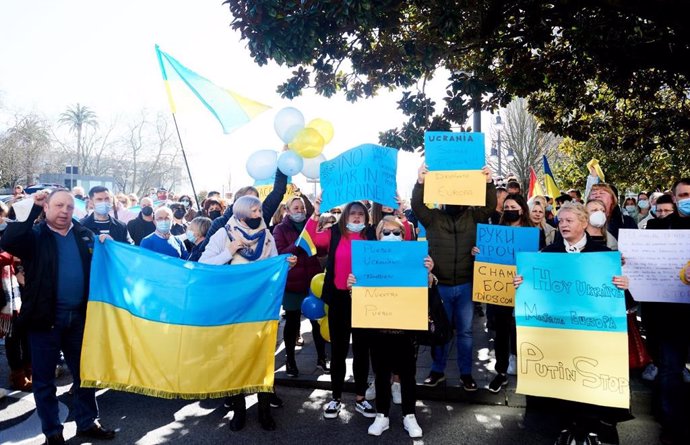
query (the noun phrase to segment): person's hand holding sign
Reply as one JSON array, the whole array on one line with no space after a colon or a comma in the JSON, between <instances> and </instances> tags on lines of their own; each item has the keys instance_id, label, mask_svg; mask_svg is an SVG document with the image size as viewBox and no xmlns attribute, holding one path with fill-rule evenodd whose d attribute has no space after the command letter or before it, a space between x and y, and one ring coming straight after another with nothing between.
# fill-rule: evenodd
<instances>
[{"instance_id":1,"label":"person's hand holding sign","mask_svg":"<svg viewBox=\"0 0 690 445\"><path fill-rule=\"evenodd\" d=\"M426 175L429 171L427 166L425 162L424 161L418 170L418 183L420 184L424 184L424 180Z\"/></svg>"}]
</instances>

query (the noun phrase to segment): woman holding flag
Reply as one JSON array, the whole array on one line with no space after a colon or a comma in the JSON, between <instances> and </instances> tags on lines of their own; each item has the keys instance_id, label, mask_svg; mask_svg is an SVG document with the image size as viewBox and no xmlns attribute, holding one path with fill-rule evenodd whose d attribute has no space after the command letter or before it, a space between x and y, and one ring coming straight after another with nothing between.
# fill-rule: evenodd
<instances>
[{"instance_id":1,"label":"woman holding flag","mask_svg":"<svg viewBox=\"0 0 690 445\"><path fill-rule=\"evenodd\" d=\"M314 208L310 205L306 207L307 197L291 196L285 203L287 214L280 223L275 226L273 233L277 249L279 254L291 254L297 256L297 265L291 269L288 275L285 292L283 299L283 307L285 311L285 321L283 336L286 352L286 374L291 377L298 377L299 373L295 359L296 338L299 332L302 300L308 295L311 279L322 270L318 259L312 250L306 251L302 248L295 245L307 222L307 218L311 217ZM317 367L327 373L329 372L325 350L325 340L321 337L319 323L315 320L311 320L312 332L317 353ZM308 208L312 209L310 213Z\"/></svg>"},{"instance_id":2,"label":"woman holding flag","mask_svg":"<svg viewBox=\"0 0 690 445\"><path fill-rule=\"evenodd\" d=\"M209 240L208 244L199 261L201 263L220 265L226 264L230 265L245 264L269 258L278 255L274 238L267 228L262 213L262 202L255 196L243 196L235 201L233 208L233 214L223 229L216 232ZM259 421L263 429L271 431L277 427L270 411L270 397L272 393L266 392L259 392L258 397ZM234 414L230 424L231 430L238 431L244 428L246 421L246 408L245 393L231 397ZM291 268L295 265L298 259L294 255L287 258Z\"/></svg>"}]
</instances>

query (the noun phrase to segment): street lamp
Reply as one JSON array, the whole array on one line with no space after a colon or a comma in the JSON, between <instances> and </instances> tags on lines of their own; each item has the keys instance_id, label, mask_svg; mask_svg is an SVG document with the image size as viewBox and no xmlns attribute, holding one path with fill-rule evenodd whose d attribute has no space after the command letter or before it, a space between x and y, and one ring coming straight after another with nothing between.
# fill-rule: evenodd
<instances>
[{"instance_id":1,"label":"street lamp","mask_svg":"<svg viewBox=\"0 0 690 445\"><path fill-rule=\"evenodd\" d=\"M500 115L497 115L494 124L494 128L496 131L497 135L496 139L492 145L491 152L490 157L491 155L492 160L497 161L498 167L498 176L502 178L503 177L502 164L502 150L503 152L502 139L503 123ZM513 148L509 147L507 149L506 158L508 162L512 162L514 158L514 153Z\"/></svg>"}]
</instances>

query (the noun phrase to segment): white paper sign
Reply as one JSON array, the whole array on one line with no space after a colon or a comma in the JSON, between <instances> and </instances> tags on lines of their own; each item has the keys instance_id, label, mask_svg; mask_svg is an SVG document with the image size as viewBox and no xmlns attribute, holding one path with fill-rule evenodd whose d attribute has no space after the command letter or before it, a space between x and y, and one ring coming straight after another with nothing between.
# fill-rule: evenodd
<instances>
[{"instance_id":1,"label":"white paper sign","mask_svg":"<svg viewBox=\"0 0 690 445\"><path fill-rule=\"evenodd\" d=\"M622 270L624 275L628 277L630 281L629 290L636 301L690 303L690 286L683 284L680 278L680 271L690 260L690 230L645 230L621 229L619 233L618 246L625 259L625 264Z\"/></svg>"}]
</instances>

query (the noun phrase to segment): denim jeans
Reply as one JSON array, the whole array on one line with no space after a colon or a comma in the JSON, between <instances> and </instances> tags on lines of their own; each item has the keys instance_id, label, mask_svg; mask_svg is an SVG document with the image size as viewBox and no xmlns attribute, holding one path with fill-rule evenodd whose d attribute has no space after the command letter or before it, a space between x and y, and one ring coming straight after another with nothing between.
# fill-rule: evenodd
<instances>
[{"instance_id":1,"label":"denim jeans","mask_svg":"<svg viewBox=\"0 0 690 445\"><path fill-rule=\"evenodd\" d=\"M662 425L670 434L680 435L686 426L687 420L685 393L682 372L685 367L689 343L688 338L665 336L659 341L658 382L662 419Z\"/></svg>"},{"instance_id":2,"label":"denim jeans","mask_svg":"<svg viewBox=\"0 0 690 445\"><path fill-rule=\"evenodd\" d=\"M472 283L451 286L438 284L438 289L441 297L448 317L454 327L456 334L457 358L458 367L461 375L471 374L472 370L472 353L473 345L472 326L474 311L472 299ZM433 361L431 370L435 372L443 373L446 367L449 354L450 343L440 347L434 347L433 354Z\"/></svg>"},{"instance_id":3,"label":"denim jeans","mask_svg":"<svg viewBox=\"0 0 690 445\"><path fill-rule=\"evenodd\" d=\"M58 311L56 315L54 327L47 331L30 331L29 335L31 348L33 375L33 392L38 414L41 421L43 433L48 436L60 433L64 430L59 418L58 401L56 395L55 371L62 349L68 367L73 377L74 384L73 391L72 413L76 422L78 431L85 430L91 427L98 416L98 410L94 388L80 388L80 360L85 320L84 316L81 311Z\"/></svg>"}]
</instances>

